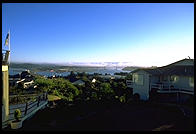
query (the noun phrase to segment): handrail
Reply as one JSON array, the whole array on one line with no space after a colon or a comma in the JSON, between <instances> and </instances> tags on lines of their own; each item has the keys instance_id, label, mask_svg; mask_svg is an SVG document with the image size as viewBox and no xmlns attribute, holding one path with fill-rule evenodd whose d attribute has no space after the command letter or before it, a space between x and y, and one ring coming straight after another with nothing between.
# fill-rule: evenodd
<instances>
[{"instance_id":1,"label":"handrail","mask_svg":"<svg viewBox=\"0 0 196 134\"><path fill-rule=\"evenodd\" d=\"M16 108L16 109L25 108L25 110L21 110L21 112L24 112L25 113L26 110L26 113L27 113L28 110L32 109L33 107L35 107L38 103L36 103L37 101L33 103L35 105L31 106L29 109L28 105L27 106L25 105L26 106L20 107L20 108ZM8 114L11 115L14 114L14 112ZM24 114L24 116L27 114ZM36 104L35 103L36 103Z\"/></svg>"},{"instance_id":2,"label":"handrail","mask_svg":"<svg viewBox=\"0 0 196 134\"><path fill-rule=\"evenodd\" d=\"M127 86L132 85L133 85L133 81L131 80L126 80L126 84Z\"/></svg>"},{"instance_id":3,"label":"handrail","mask_svg":"<svg viewBox=\"0 0 196 134\"><path fill-rule=\"evenodd\" d=\"M27 95L29 96L25 95L18 95L20 96L16 95L9 96L9 99L17 98L17 97L30 98L36 97L37 98L40 96L42 96L46 93L44 93L40 95L35 94ZM33 101L29 101L27 102L31 102Z\"/></svg>"},{"instance_id":4,"label":"handrail","mask_svg":"<svg viewBox=\"0 0 196 134\"><path fill-rule=\"evenodd\" d=\"M48 100L48 93L46 93L48 92L44 93L36 97L37 98L36 101L32 101L26 102L26 105L20 107L22 115L22 116L19 118L23 120L24 119L28 118L28 115L34 114L32 113L36 111L35 110L37 111L38 110L37 108L43 105L44 103L44 105L48 103L46 103ZM10 122L11 121L15 120L14 119L13 114L15 113L13 112L11 113L10 111L9 115L9 119L4 121L2 121L2 126L7 126ZM18 107L10 109L11 110L18 109ZM29 110L33 108L34 108L33 110Z\"/></svg>"},{"instance_id":5,"label":"handrail","mask_svg":"<svg viewBox=\"0 0 196 134\"><path fill-rule=\"evenodd\" d=\"M25 110L21 110L21 112L25 112L24 117L28 111L37 105L38 108L40 102L43 102L40 100L47 100L48 96L47 98L47 93L44 93L36 97L36 101L25 102L27 103L23 106L15 108L10 108L10 110L18 109L22 109L25 108ZM8 114L10 115L15 114L13 112L11 113Z\"/></svg>"}]
</instances>

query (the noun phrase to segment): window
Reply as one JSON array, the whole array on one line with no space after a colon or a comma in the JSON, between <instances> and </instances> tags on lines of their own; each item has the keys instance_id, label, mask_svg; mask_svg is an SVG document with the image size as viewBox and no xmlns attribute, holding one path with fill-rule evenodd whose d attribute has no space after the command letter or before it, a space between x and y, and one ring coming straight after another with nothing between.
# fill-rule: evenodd
<instances>
[{"instance_id":1,"label":"window","mask_svg":"<svg viewBox=\"0 0 196 134\"><path fill-rule=\"evenodd\" d=\"M179 77L177 76L173 75L171 76L170 77L170 81L174 82L178 81Z\"/></svg>"},{"instance_id":2,"label":"window","mask_svg":"<svg viewBox=\"0 0 196 134\"><path fill-rule=\"evenodd\" d=\"M133 77L134 83L137 85L143 85L143 77L145 77L141 74L134 74Z\"/></svg>"},{"instance_id":3,"label":"window","mask_svg":"<svg viewBox=\"0 0 196 134\"><path fill-rule=\"evenodd\" d=\"M194 77L189 77L189 83L190 87L194 87Z\"/></svg>"}]
</instances>

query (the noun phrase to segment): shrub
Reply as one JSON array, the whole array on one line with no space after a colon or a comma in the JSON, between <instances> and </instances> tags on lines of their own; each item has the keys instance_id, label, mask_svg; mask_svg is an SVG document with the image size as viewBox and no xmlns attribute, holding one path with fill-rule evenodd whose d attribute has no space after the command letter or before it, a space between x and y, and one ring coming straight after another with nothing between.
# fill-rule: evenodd
<instances>
[{"instance_id":1,"label":"shrub","mask_svg":"<svg viewBox=\"0 0 196 134\"><path fill-rule=\"evenodd\" d=\"M20 116L21 118L21 113L20 109L16 109L14 113L14 118L15 116L16 121L19 121Z\"/></svg>"},{"instance_id":2,"label":"shrub","mask_svg":"<svg viewBox=\"0 0 196 134\"><path fill-rule=\"evenodd\" d=\"M119 98L119 99L121 103L125 103L126 101L126 99L124 95Z\"/></svg>"}]
</instances>

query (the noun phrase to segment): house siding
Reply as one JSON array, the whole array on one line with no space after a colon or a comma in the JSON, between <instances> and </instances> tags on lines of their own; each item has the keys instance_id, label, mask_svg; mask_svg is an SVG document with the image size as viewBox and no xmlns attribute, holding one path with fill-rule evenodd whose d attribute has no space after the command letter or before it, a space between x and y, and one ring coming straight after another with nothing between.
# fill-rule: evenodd
<instances>
[{"instance_id":1,"label":"house siding","mask_svg":"<svg viewBox=\"0 0 196 134\"><path fill-rule=\"evenodd\" d=\"M191 87L189 82L190 78L191 77L185 76L178 76L178 77L177 81L170 82L174 85L174 87L187 90L192 91L194 91L194 87Z\"/></svg>"},{"instance_id":2,"label":"house siding","mask_svg":"<svg viewBox=\"0 0 196 134\"><path fill-rule=\"evenodd\" d=\"M161 89L161 85L158 89L163 90L160 92L164 93L163 95L164 97L165 92L164 91L173 91L177 89L192 91L194 92L194 77L193 75L194 71L193 71L191 66L193 66L194 66L194 60L189 59L185 59L174 63L170 64L154 70L152 69L139 69L132 72L132 75L143 75L143 85L141 85L141 78L138 76L135 77L136 81L135 82L133 78L133 83L131 86L133 89L133 95L137 93L140 95L140 99L143 100L148 100L151 87L151 84L155 84L159 82L163 84L163 88ZM183 71L183 67L186 66L190 66L186 69L191 69L184 72ZM171 84L172 86L173 84L174 90L167 90L171 88L172 88ZM188 94L192 94L192 92L188 92ZM185 93L187 92L182 92Z\"/></svg>"},{"instance_id":3,"label":"house siding","mask_svg":"<svg viewBox=\"0 0 196 134\"><path fill-rule=\"evenodd\" d=\"M133 87L132 85L133 89L133 94L139 93L138 94L140 95L140 99L143 100L148 100L149 98L149 74L142 70L139 71L132 74L134 75L138 74L136 75L143 75L143 85L137 85L134 80L133 85Z\"/></svg>"},{"instance_id":4,"label":"house siding","mask_svg":"<svg viewBox=\"0 0 196 134\"><path fill-rule=\"evenodd\" d=\"M152 75L151 77L150 75L150 83L155 83L160 82L160 76L156 75Z\"/></svg>"}]
</instances>

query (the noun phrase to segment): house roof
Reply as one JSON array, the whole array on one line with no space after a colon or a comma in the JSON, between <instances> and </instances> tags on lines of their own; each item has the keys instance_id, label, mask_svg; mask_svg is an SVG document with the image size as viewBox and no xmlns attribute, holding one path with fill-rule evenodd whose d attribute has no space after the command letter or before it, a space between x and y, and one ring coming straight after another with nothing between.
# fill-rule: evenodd
<instances>
[{"instance_id":1,"label":"house roof","mask_svg":"<svg viewBox=\"0 0 196 134\"><path fill-rule=\"evenodd\" d=\"M163 68L162 70L163 74L168 75L178 75L189 76L193 76L194 74L194 66L169 66L171 67Z\"/></svg>"},{"instance_id":2,"label":"house roof","mask_svg":"<svg viewBox=\"0 0 196 134\"><path fill-rule=\"evenodd\" d=\"M138 69L137 69L131 72L132 73L138 72L138 71L142 70L150 74L157 75L161 74L163 72L158 68L153 68L155 69L149 68L140 68Z\"/></svg>"},{"instance_id":3,"label":"house roof","mask_svg":"<svg viewBox=\"0 0 196 134\"><path fill-rule=\"evenodd\" d=\"M86 83L81 80L76 80L78 81L73 82L73 84L84 84Z\"/></svg>"},{"instance_id":4,"label":"house roof","mask_svg":"<svg viewBox=\"0 0 196 134\"><path fill-rule=\"evenodd\" d=\"M186 60L188 60L192 62L194 62L194 60L192 59L184 59L173 63L166 66L155 68L154 69L150 68L143 68L135 70L130 73L132 73L139 72L137 71L142 70L150 74L155 75L162 75L160 74L169 75L178 75L189 76L193 76L194 74L194 66L190 65L176 65L176 64Z\"/></svg>"},{"instance_id":5,"label":"house roof","mask_svg":"<svg viewBox=\"0 0 196 134\"><path fill-rule=\"evenodd\" d=\"M145 69L143 70L149 73L154 75L158 75L162 74L162 71L158 68L154 69Z\"/></svg>"},{"instance_id":6,"label":"house roof","mask_svg":"<svg viewBox=\"0 0 196 134\"><path fill-rule=\"evenodd\" d=\"M185 59L187 58L180 60L170 64L169 64L165 66L161 66L164 67L172 66L185 61L190 62L192 62L194 65L194 59Z\"/></svg>"}]
</instances>

